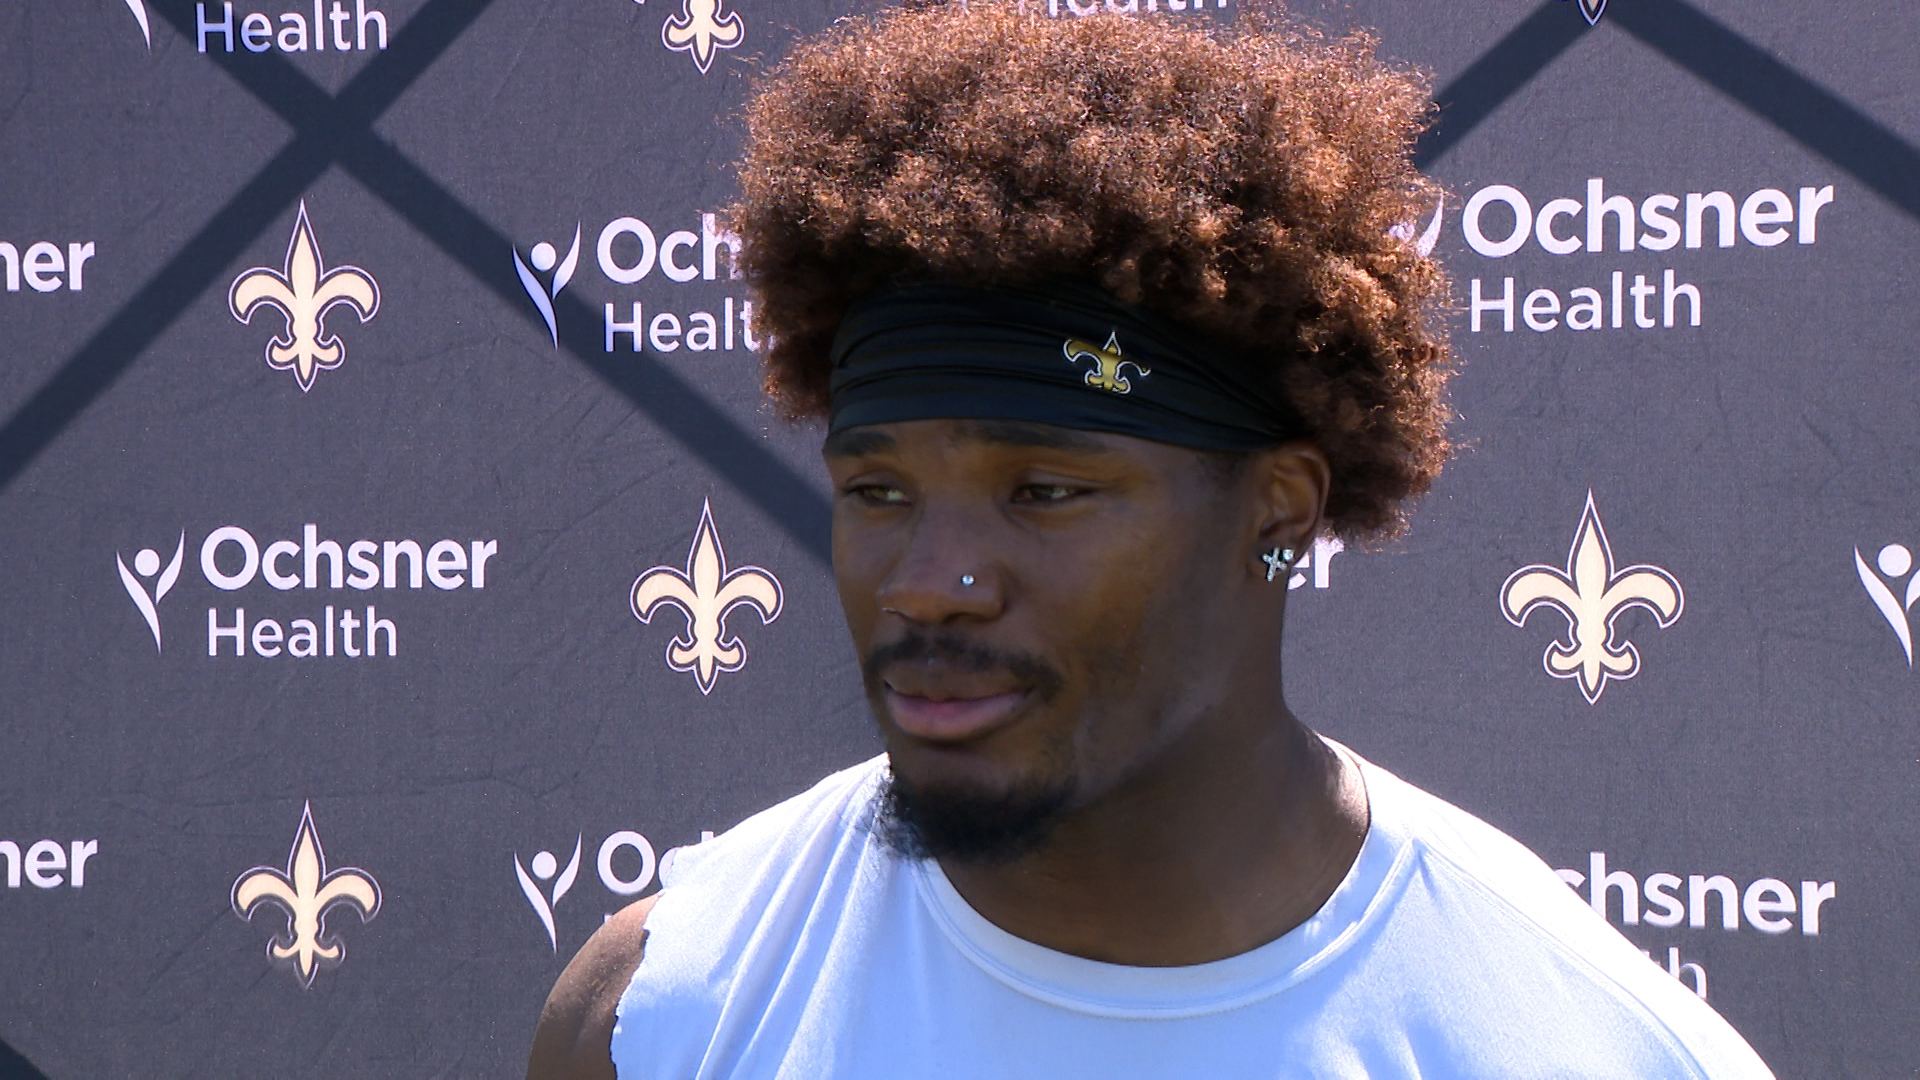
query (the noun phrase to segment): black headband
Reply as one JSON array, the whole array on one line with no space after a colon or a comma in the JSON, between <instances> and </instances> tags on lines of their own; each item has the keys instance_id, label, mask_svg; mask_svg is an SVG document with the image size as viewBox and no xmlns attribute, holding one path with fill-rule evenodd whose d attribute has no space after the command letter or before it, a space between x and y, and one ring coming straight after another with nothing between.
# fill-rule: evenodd
<instances>
[{"instance_id":1,"label":"black headband","mask_svg":"<svg viewBox=\"0 0 1920 1080\"><path fill-rule=\"evenodd\" d=\"M865 425L917 419L1014 419L1131 436L1195 449L1242 451L1270 446L1305 435L1305 428L1272 388L1272 373L1227 349L1208 348L1188 332L1086 285L1065 282L1018 293L929 283L885 291L854 302L839 327L831 352L829 432Z\"/></svg>"}]
</instances>

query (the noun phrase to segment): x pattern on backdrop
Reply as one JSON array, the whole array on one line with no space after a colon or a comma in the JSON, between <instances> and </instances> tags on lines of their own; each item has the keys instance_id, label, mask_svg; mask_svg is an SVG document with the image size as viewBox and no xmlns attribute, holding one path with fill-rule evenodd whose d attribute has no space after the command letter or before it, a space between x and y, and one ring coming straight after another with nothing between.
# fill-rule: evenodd
<instances>
[{"instance_id":1,"label":"x pattern on backdrop","mask_svg":"<svg viewBox=\"0 0 1920 1080\"><path fill-rule=\"evenodd\" d=\"M547 7L474 0L91 0L0 15L0 82L20 103L0 125L10 203L0 210L0 313L13 370L0 384L0 545L10 564L0 642L0 882L0 1075L515 1075L545 987L602 917L669 879L679 849L871 748L827 573L826 502L805 434L783 434L757 403L757 332L720 207L743 76L852 7L838 0L599 0ZM1365 556L1322 538L1293 565L1297 649L1389 658L1360 677L1298 664L1299 706L1338 736L1533 842L1573 888L1674 977L1727 1013L1783 1075L1914 1072L1910 882L1876 855L1914 842L1912 523L1915 377L1895 368L1920 327L1888 277L1920 218L1919 116L1870 116L1911 96L1913 47L1860 12L1816 33L1795 5L1543 0L1519 17L1498 5L1332 8L1326 17L1380 23L1388 53L1438 68L1443 111L1417 156L1461 195L1395 234L1446 259L1460 281L1458 430L1468 447L1401 546ZM1028 0L1048 16L1233 17L1231 0ZM1068 343L1089 384L1119 394L1150 373L1117 340ZM96 79L133 106L68 138ZM63 70L23 82L35 52L61 55ZM155 185L197 197L142 203Z\"/></svg>"}]
</instances>

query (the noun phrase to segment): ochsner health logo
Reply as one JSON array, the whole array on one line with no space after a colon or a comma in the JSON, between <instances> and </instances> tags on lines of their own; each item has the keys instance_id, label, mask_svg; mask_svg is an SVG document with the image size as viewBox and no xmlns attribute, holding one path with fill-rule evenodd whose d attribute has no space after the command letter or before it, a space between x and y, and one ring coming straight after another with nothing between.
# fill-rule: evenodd
<instances>
[{"instance_id":1,"label":"ochsner health logo","mask_svg":"<svg viewBox=\"0 0 1920 1080\"><path fill-rule=\"evenodd\" d=\"M553 343L557 349L557 322L552 302L572 279L578 262L581 239L581 225L577 223L572 243L564 259L560 258L554 245L545 241L537 242L528 253L532 269L522 260L517 249L513 251L514 264L520 281L548 327ZM536 273L552 272L550 282L543 285Z\"/></svg>"},{"instance_id":2,"label":"ochsner health logo","mask_svg":"<svg viewBox=\"0 0 1920 1080\"><path fill-rule=\"evenodd\" d=\"M151 33L148 15L143 0L125 0L126 5L138 24L149 52L151 52Z\"/></svg>"},{"instance_id":3,"label":"ochsner health logo","mask_svg":"<svg viewBox=\"0 0 1920 1080\"><path fill-rule=\"evenodd\" d=\"M672 847L656 856L655 846L646 836L634 830L622 829L610 832L598 846L593 868L606 892L619 899L613 902L618 906L647 890L657 878L663 888L673 879L675 859L684 848ZM573 852L563 868L553 850L539 850L524 865L516 852L513 857L515 873L520 889L548 937L551 951L557 953L558 929L557 910L561 900L573 892L579 876L584 849L584 833L577 833ZM714 838L713 831L702 830L699 842L703 843ZM603 907L603 919L612 917Z\"/></svg>"},{"instance_id":4,"label":"ochsner health logo","mask_svg":"<svg viewBox=\"0 0 1920 1080\"><path fill-rule=\"evenodd\" d=\"M1854 551L1854 561L1858 575L1870 598L1899 641L1910 668L1913 664L1913 637L1909 612L1920 597L1920 573L1908 578L1899 596L1894 590L1901 588L1901 580L1914 569L1914 559L1909 547L1893 542L1881 548L1874 563L1880 574L1875 573L1856 547Z\"/></svg>"},{"instance_id":5,"label":"ochsner health logo","mask_svg":"<svg viewBox=\"0 0 1920 1080\"><path fill-rule=\"evenodd\" d=\"M157 606L177 582L183 561L185 534L183 530L171 560L162 572L159 553L151 548L144 548L135 555L132 572L122 557L116 552L116 561L122 583L146 622L152 634L157 651L161 650L162 638ZM159 575L150 593L141 579L153 579Z\"/></svg>"},{"instance_id":6,"label":"ochsner health logo","mask_svg":"<svg viewBox=\"0 0 1920 1080\"><path fill-rule=\"evenodd\" d=\"M545 850L538 851L531 859L531 877L516 853L513 860L518 881L523 892L545 929L553 949L557 953L557 933L553 913L554 908L571 889L577 876L582 851L583 835L577 836L572 856L563 871L559 869L558 859L552 852ZM553 882L550 891L543 892L536 880Z\"/></svg>"},{"instance_id":7,"label":"ochsner health logo","mask_svg":"<svg viewBox=\"0 0 1920 1080\"><path fill-rule=\"evenodd\" d=\"M1402 241L1411 244L1421 257L1429 257L1435 248L1442 228L1444 211L1444 198L1436 203L1434 213L1416 237L1414 223L1408 222L1397 224L1389 229L1389 234Z\"/></svg>"},{"instance_id":8,"label":"ochsner health logo","mask_svg":"<svg viewBox=\"0 0 1920 1080\"><path fill-rule=\"evenodd\" d=\"M380 606L393 591L446 593L486 589L489 565L499 552L498 540L335 539L323 536L317 523L303 525L298 539L261 537L238 525L224 525L207 533L199 548L198 570L204 584L221 593L253 592L231 608L207 608L207 656L314 658L391 658L399 655L400 628L394 618L381 616ZM179 581L184 566L184 529L171 560L163 567L160 552L146 547L135 554L130 568L123 554L115 553L120 580L159 648L163 640L159 605ZM291 593L292 610L272 596Z\"/></svg>"}]
</instances>

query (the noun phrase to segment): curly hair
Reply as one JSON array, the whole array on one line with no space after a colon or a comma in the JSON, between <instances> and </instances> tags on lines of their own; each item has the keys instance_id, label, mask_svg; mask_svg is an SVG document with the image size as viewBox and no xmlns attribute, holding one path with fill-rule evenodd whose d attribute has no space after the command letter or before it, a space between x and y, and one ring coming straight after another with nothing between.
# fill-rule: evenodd
<instances>
[{"instance_id":1,"label":"curly hair","mask_svg":"<svg viewBox=\"0 0 1920 1080\"><path fill-rule=\"evenodd\" d=\"M969 5L922 6L843 22L798 49L760 83L747 111L748 140L731 221L744 243L742 265L758 300L755 321L772 340L766 356L766 390L790 417L821 415L827 406L829 344L850 301L884 287L924 281L1010 288L1070 275L1272 364L1273 377L1331 463L1327 527L1351 539L1392 534L1404 527L1403 501L1428 489L1449 453L1442 396L1451 361L1444 335L1433 327L1448 284L1439 267L1408 243L1407 224L1429 213L1441 193L1411 165L1411 147L1433 110L1424 80L1378 59L1369 34L1333 39L1273 16L1233 27L1203 19L1104 15L1056 20L986 0Z\"/></svg>"}]
</instances>

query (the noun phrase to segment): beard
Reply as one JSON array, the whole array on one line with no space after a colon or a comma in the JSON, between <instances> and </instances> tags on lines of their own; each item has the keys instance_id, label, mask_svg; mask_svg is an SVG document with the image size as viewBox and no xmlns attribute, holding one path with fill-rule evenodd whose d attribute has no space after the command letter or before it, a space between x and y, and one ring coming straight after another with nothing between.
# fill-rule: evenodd
<instances>
[{"instance_id":1,"label":"beard","mask_svg":"<svg viewBox=\"0 0 1920 1080\"><path fill-rule=\"evenodd\" d=\"M911 859L946 859L977 863L1006 863L1041 848L1078 794L1071 749L1061 746L1042 756L1034 773L1000 790L945 784L921 785L891 770L876 797L870 820L871 833L896 855ZM998 669L1010 672L1042 705L1058 695L1064 681L1058 670L1036 656L1000 652L951 634L914 634L871 651L862 667L874 711L880 713L884 670L899 662L935 662L959 670L977 672Z\"/></svg>"},{"instance_id":2,"label":"beard","mask_svg":"<svg viewBox=\"0 0 1920 1080\"><path fill-rule=\"evenodd\" d=\"M919 787L890 772L877 796L872 832L886 848L905 859L947 859L976 864L1005 864L1041 848L1074 800L1073 781L1034 780L998 793L947 787Z\"/></svg>"}]
</instances>

